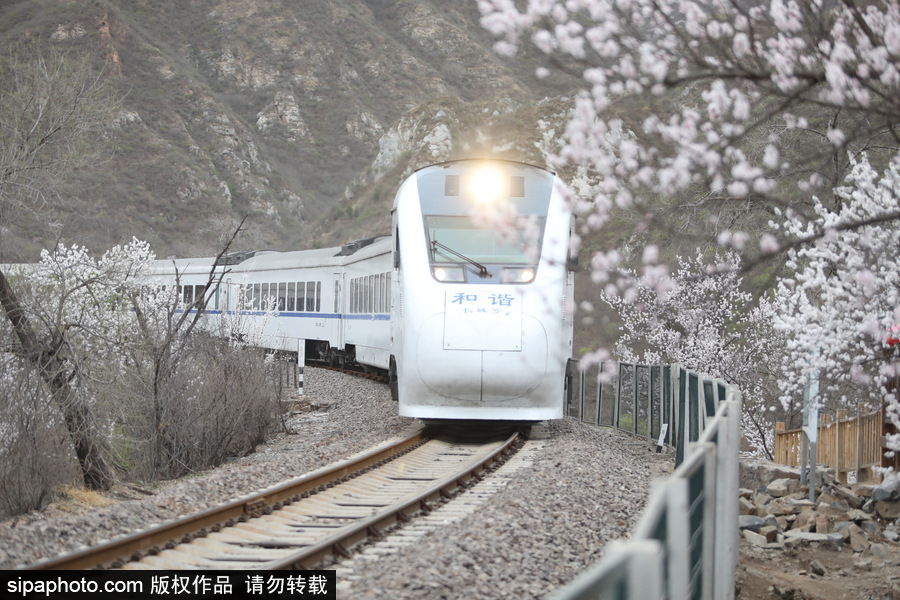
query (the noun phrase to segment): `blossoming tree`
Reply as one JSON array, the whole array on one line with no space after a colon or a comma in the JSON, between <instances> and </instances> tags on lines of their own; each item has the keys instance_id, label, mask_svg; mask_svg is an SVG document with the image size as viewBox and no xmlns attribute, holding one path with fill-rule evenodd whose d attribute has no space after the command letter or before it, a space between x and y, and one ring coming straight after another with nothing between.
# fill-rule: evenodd
<instances>
[{"instance_id":1,"label":"blossoming tree","mask_svg":"<svg viewBox=\"0 0 900 600\"><path fill-rule=\"evenodd\" d=\"M896 200L896 166L900 161L900 6L896 0L861 3L854 0L764 0L752 3L727 0L478 0L483 26L496 36L496 52L512 57L528 42L540 50L539 78L559 68L584 79L558 150L550 159L559 169L570 169L590 181L590 201L577 203L584 217L582 233L606 227L615 211L631 211L639 229L670 228L680 218L680 236L692 236L698 246L719 246L736 252L740 260L731 268L746 272L763 263L786 261L791 272L778 287L778 326L793 342L781 360L799 378L812 366L830 371L833 378L897 375L897 357L884 344L886 328L900 321L897 308L896 260L900 204ZM662 252L650 238L638 273L621 272L623 253L616 247L597 252L591 259L592 278L610 295L633 301L646 286L662 294L674 284ZM886 394L896 423L898 399ZM785 384L785 394L796 393L798 378ZM824 337L841 337L825 351Z\"/></svg>"}]
</instances>

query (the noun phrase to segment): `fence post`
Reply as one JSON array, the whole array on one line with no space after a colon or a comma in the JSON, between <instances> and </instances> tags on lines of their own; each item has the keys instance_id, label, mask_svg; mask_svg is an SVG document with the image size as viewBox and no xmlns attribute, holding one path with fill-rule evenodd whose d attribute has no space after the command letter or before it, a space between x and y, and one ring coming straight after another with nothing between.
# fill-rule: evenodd
<instances>
[{"instance_id":1,"label":"fence post","mask_svg":"<svg viewBox=\"0 0 900 600\"><path fill-rule=\"evenodd\" d=\"M617 429L619 428L619 410L621 402L622 374L623 364L620 362L617 367L616 389L613 418L613 427Z\"/></svg>"},{"instance_id":2,"label":"fence post","mask_svg":"<svg viewBox=\"0 0 900 600\"><path fill-rule=\"evenodd\" d=\"M741 395L739 390L735 390L730 396L727 392L723 401L727 403L726 410L726 418L720 431L720 440L717 445L716 479L721 499L716 501L716 525L715 550L716 562L713 597L719 600L733 600L735 591L735 572L738 559L738 537L732 533L738 530L738 503L727 500L739 489L739 475L735 465L739 464L740 429L741 409Z\"/></svg>"},{"instance_id":3,"label":"fence post","mask_svg":"<svg viewBox=\"0 0 900 600\"><path fill-rule=\"evenodd\" d=\"M633 399L632 410L632 431L633 435L637 435L638 431L639 409L639 392L638 369L638 365L636 362L632 368Z\"/></svg>"},{"instance_id":4,"label":"fence post","mask_svg":"<svg viewBox=\"0 0 900 600\"><path fill-rule=\"evenodd\" d=\"M783 435L778 435L786 430L786 423L780 421L775 423L774 450L775 463L789 464L786 460L786 452L783 447L784 446Z\"/></svg>"},{"instance_id":5,"label":"fence post","mask_svg":"<svg viewBox=\"0 0 900 600\"><path fill-rule=\"evenodd\" d=\"M584 393L585 385L584 387L585 377L585 370L580 370L579 376L580 390L580 399L579 420L583 422L585 421L585 408Z\"/></svg>"},{"instance_id":6,"label":"fence post","mask_svg":"<svg viewBox=\"0 0 900 600\"><path fill-rule=\"evenodd\" d=\"M847 458L844 446L846 440L842 425L842 421L847 419L847 409L838 409L836 414L835 431L836 443L835 456L835 468L838 483L847 484L849 478L845 475L842 479L842 472L846 471L847 462Z\"/></svg>"},{"instance_id":7,"label":"fence post","mask_svg":"<svg viewBox=\"0 0 900 600\"><path fill-rule=\"evenodd\" d=\"M863 458L862 436L863 422L863 413L861 403L857 402L857 406L856 417L857 421L856 434L856 474L857 483L862 482L861 466Z\"/></svg>"},{"instance_id":8,"label":"fence post","mask_svg":"<svg viewBox=\"0 0 900 600\"><path fill-rule=\"evenodd\" d=\"M305 339L298 339L297 362L297 394L302 396L305 394L304 383L305 357Z\"/></svg>"}]
</instances>

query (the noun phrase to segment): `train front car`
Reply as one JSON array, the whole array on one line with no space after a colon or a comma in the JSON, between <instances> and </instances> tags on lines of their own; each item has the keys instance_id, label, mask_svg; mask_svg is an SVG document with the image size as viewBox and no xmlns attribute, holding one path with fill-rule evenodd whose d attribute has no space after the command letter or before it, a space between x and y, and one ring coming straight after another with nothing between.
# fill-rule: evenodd
<instances>
[{"instance_id":1,"label":"train front car","mask_svg":"<svg viewBox=\"0 0 900 600\"><path fill-rule=\"evenodd\" d=\"M573 292L572 275L566 266L572 214L557 188L555 175L543 169L514 162L464 160L428 167L416 172L402 185L395 200L393 215L395 246L392 319L394 391L399 400L401 415L425 419L463 419L532 422L563 417L566 366L572 352L572 310L565 307Z\"/></svg>"}]
</instances>

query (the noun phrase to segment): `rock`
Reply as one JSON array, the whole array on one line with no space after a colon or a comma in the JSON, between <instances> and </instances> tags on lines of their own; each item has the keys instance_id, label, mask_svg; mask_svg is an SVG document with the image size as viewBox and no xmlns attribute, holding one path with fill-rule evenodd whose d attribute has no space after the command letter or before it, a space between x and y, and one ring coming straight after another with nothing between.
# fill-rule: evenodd
<instances>
[{"instance_id":1,"label":"rock","mask_svg":"<svg viewBox=\"0 0 900 600\"><path fill-rule=\"evenodd\" d=\"M817 514L814 510L808 509L798 515L791 528L792 531L797 531L812 532L816 527Z\"/></svg>"},{"instance_id":2,"label":"rock","mask_svg":"<svg viewBox=\"0 0 900 600\"><path fill-rule=\"evenodd\" d=\"M764 509L768 514L776 516L776 517L796 514L792 507L789 506L781 500L776 500L768 504L764 505Z\"/></svg>"},{"instance_id":3,"label":"rock","mask_svg":"<svg viewBox=\"0 0 900 600\"><path fill-rule=\"evenodd\" d=\"M764 507L767 503L771 502L772 498L766 494L761 492L756 494L753 498L753 503L758 507Z\"/></svg>"},{"instance_id":4,"label":"rock","mask_svg":"<svg viewBox=\"0 0 900 600\"><path fill-rule=\"evenodd\" d=\"M773 543L777 542L779 530L776 526L763 526L759 531L759 535L764 536L768 543Z\"/></svg>"},{"instance_id":5,"label":"rock","mask_svg":"<svg viewBox=\"0 0 900 600\"><path fill-rule=\"evenodd\" d=\"M816 501L819 505L823 504L830 505L838 501L838 498L831 494L829 490L825 490L817 495Z\"/></svg>"},{"instance_id":6,"label":"rock","mask_svg":"<svg viewBox=\"0 0 900 600\"><path fill-rule=\"evenodd\" d=\"M824 576L826 572L824 565L818 560L813 560L810 564L810 568L813 573L820 576Z\"/></svg>"},{"instance_id":7,"label":"rock","mask_svg":"<svg viewBox=\"0 0 900 600\"><path fill-rule=\"evenodd\" d=\"M900 500L900 476L896 472L892 472L885 475L884 480L873 491L871 498L877 502L882 501Z\"/></svg>"},{"instance_id":8,"label":"rock","mask_svg":"<svg viewBox=\"0 0 900 600\"><path fill-rule=\"evenodd\" d=\"M815 521L815 531L818 533L829 533L830 529L830 521L827 515L821 514L816 514Z\"/></svg>"},{"instance_id":9,"label":"rock","mask_svg":"<svg viewBox=\"0 0 900 600\"><path fill-rule=\"evenodd\" d=\"M837 485L832 490L832 494L837 498L847 503L851 508L856 509L860 508L864 501L852 491L850 489Z\"/></svg>"},{"instance_id":10,"label":"rock","mask_svg":"<svg viewBox=\"0 0 900 600\"><path fill-rule=\"evenodd\" d=\"M757 506L747 498L743 497L739 497L739 515L757 515Z\"/></svg>"},{"instance_id":11,"label":"rock","mask_svg":"<svg viewBox=\"0 0 900 600\"><path fill-rule=\"evenodd\" d=\"M754 545L760 547L765 547L769 544L769 540L764 536L760 534L748 529L743 529L742 534L745 540Z\"/></svg>"},{"instance_id":12,"label":"rock","mask_svg":"<svg viewBox=\"0 0 900 600\"><path fill-rule=\"evenodd\" d=\"M854 523L847 521L834 522L830 532L833 533L840 534L845 542L849 540L850 533L849 530L850 526Z\"/></svg>"},{"instance_id":13,"label":"rock","mask_svg":"<svg viewBox=\"0 0 900 600\"><path fill-rule=\"evenodd\" d=\"M817 508L817 504L805 498L796 499L792 498L787 498L787 504L792 510L796 515L806 510L815 509Z\"/></svg>"},{"instance_id":14,"label":"rock","mask_svg":"<svg viewBox=\"0 0 900 600\"><path fill-rule=\"evenodd\" d=\"M861 528L854 524L849 527L849 543L850 547L853 552L862 552L869 549L870 545L871 545Z\"/></svg>"},{"instance_id":15,"label":"rock","mask_svg":"<svg viewBox=\"0 0 900 600\"><path fill-rule=\"evenodd\" d=\"M881 517L887 519L900 519L900 501L879 500L875 502L875 512Z\"/></svg>"},{"instance_id":16,"label":"rock","mask_svg":"<svg viewBox=\"0 0 900 600\"><path fill-rule=\"evenodd\" d=\"M796 479L780 478L772 481L766 487L766 494L775 498L781 498L796 491L798 484L798 480Z\"/></svg>"},{"instance_id":17,"label":"rock","mask_svg":"<svg viewBox=\"0 0 900 600\"><path fill-rule=\"evenodd\" d=\"M871 521L872 517L870 514L858 509L854 509L847 512L847 518L858 523L864 521Z\"/></svg>"},{"instance_id":18,"label":"rock","mask_svg":"<svg viewBox=\"0 0 900 600\"><path fill-rule=\"evenodd\" d=\"M739 515L739 529L742 531L747 530L758 533L761 528L765 526L765 523L763 519L754 515Z\"/></svg>"},{"instance_id":19,"label":"rock","mask_svg":"<svg viewBox=\"0 0 900 600\"><path fill-rule=\"evenodd\" d=\"M876 541L882 539L882 534L880 526L876 523L870 520L859 522L858 525L870 541Z\"/></svg>"},{"instance_id":20,"label":"rock","mask_svg":"<svg viewBox=\"0 0 900 600\"><path fill-rule=\"evenodd\" d=\"M835 548L839 548L843 543L844 539L840 534L834 533L825 534L806 532L791 530L784 533L785 541L785 545L791 547L800 544L806 544L814 542L823 543Z\"/></svg>"},{"instance_id":21,"label":"rock","mask_svg":"<svg viewBox=\"0 0 900 600\"><path fill-rule=\"evenodd\" d=\"M865 498L870 498L875 490L878 486L874 484L867 484L858 484L855 488L855 493L858 497Z\"/></svg>"},{"instance_id":22,"label":"rock","mask_svg":"<svg viewBox=\"0 0 900 600\"><path fill-rule=\"evenodd\" d=\"M872 559L868 558L862 558L854 562L854 567L859 570L864 571L871 571L872 567Z\"/></svg>"}]
</instances>

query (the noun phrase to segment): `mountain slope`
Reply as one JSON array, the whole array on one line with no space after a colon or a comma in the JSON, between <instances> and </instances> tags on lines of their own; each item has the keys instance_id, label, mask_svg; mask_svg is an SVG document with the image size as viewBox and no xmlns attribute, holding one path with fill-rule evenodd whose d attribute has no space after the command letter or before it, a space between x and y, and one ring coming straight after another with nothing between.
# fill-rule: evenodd
<instances>
[{"instance_id":1,"label":"mountain slope","mask_svg":"<svg viewBox=\"0 0 900 600\"><path fill-rule=\"evenodd\" d=\"M303 248L370 234L386 216L397 181L416 166L456 156L494 154L540 162L541 124L565 114L565 102L552 100L572 85L572 81L537 82L527 59L506 64L491 52L491 38L480 27L474 1L384 0L275 0L263 3L249 0L69 0L24 0L7 2L0 13L0 32L15 43L29 40L92 53L109 72L126 99L120 117L107 129L118 150L111 160L73 178L62 201L4 237L4 260L29 260L52 240L47 221L63 222L62 237L99 250L130 236L148 240L161 256L213 253L234 220L247 216L248 232L240 243L245 247Z\"/></svg>"}]
</instances>

